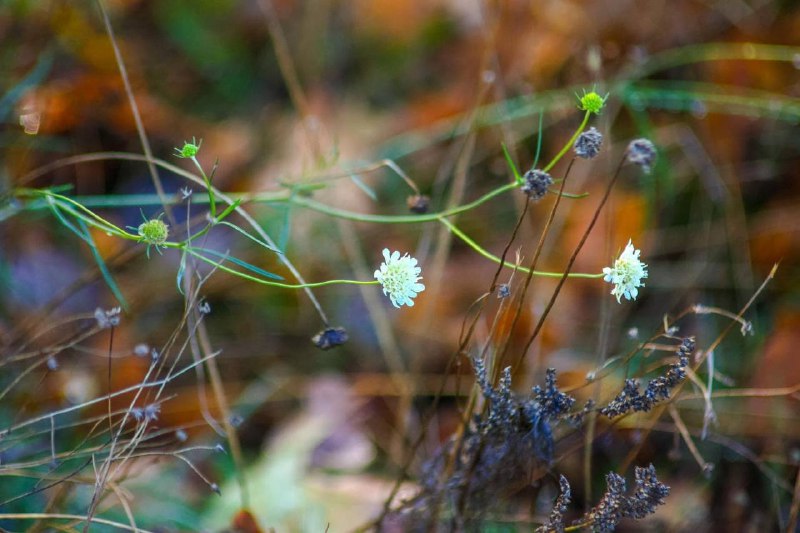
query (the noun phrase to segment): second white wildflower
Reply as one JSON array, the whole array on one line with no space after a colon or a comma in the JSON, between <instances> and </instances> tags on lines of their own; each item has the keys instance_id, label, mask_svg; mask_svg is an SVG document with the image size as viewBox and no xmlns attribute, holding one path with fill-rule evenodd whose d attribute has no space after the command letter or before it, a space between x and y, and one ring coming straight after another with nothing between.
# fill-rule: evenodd
<instances>
[{"instance_id":1,"label":"second white wildflower","mask_svg":"<svg viewBox=\"0 0 800 533\"><path fill-rule=\"evenodd\" d=\"M638 287L643 287L644 285L641 280L648 277L647 265L639 259L640 251L634 248L631 239L619 257L615 262L613 267L605 267L603 270L604 275L604 280L614 284L611 294L615 296L619 303L622 296L629 300L635 300L638 295Z\"/></svg>"},{"instance_id":2,"label":"second white wildflower","mask_svg":"<svg viewBox=\"0 0 800 533\"><path fill-rule=\"evenodd\" d=\"M425 288L424 284L419 283L421 270L416 259L406 254L401 257L400 252L396 251L390 253L389 249L383 249L383 255L385 260L375 272L374 276L382 285L384 294L388 296L394 306L399 308L403 305L414 306L413 298Z\"/></svg>"}]
</instances>

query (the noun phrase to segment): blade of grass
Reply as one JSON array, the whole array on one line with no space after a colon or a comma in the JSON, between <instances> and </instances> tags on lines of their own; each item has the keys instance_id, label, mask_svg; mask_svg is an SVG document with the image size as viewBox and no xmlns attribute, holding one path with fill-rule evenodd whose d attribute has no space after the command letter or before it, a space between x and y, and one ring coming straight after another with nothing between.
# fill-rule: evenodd
<instances>
[{"instance_id":1,"label":"blade of grass","mask_svg":"<svg viewBox=\"0 0 800 533\"><path fill-rule=\"evenodd\" d=\"M269 272L245 261L232 256L228 254L224 254L212 249L197 247L188 247L187 251L201 254L205 253L216 257L225 261L229 261L261 276L281 281L285 279L279 275Z\"/></svg>"},{"instance_id":2,"label":"blade of grass","mask_svg":"<svg viewBox=\"0 0 800 533\"><path fill-rule=\"evenodd\" d=\"M100 272L106 284L122 308L126 311L129 309L126 299L123 296L119 287L114 280L105 261L99 251L89 229L83 221L79 218L78 222L85 233L86 238L84 239L88 244Z\"/></svg>"}]
</instances>

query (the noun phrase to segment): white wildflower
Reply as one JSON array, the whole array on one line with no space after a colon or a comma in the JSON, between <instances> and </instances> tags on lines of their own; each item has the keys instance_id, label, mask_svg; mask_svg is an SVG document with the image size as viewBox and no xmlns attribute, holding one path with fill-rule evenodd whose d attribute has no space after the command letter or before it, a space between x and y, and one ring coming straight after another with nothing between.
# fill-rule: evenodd
<instances>
[{"instance_id":1,"label":"white wildflower","mask_svg":"<svg viewBox=\"0 0 800 533\"><path fill-rule=\"evenodd\" d=\"M412 298L416 297L418 293L424 290L425 286L418 282L420 278L421 268L417 266L417 260L407 254L400 256L400 252L396 251L390 253L389 249L384 249L383 254L385 261L380 265L380 269L375 271L374 276L382 285L384 294L388 295L393 305L398 308L403 305L414 306Z\"/></svg>"},{"instance_id":2,"label":"white wildflower","mask_svg":"<svg viewBox=\"0 0 800 533\"><path fill-rule=\"evenodd\" d=\"M641 280L648 277L647 269L647 265L639 259L640 251L634 248L630 239L627 245L619 257L615 262L613 267L607 267L603 268L604 280L615 285L610 294L615 295L619 303L622 296L629 300L635 300L638 295L638 287L643 287L644 285Z\"/></svg>"}]
</instances>

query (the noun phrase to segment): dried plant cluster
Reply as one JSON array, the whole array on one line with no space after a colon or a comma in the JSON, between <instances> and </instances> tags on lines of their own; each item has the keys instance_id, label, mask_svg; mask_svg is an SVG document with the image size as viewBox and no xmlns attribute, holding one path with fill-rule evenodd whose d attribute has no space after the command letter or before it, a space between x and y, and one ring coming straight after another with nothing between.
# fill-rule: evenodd
<instances>
[{"instance_id":1,"label":"dried plant cluster","mask_svg":"<svg viewBox=\"0 0 800 533\"><path fill-rule=\"evenodd\" d=\"M473 358L475 377L486 407L465 426L463 434L453 437L423 469L422 491L394 516L412 531L423 531L440 523L439 529L459 531L479 527L483 519L501 511L513 496L527 486L535 474L552 468L558 435L573 432L582 425L587 415L593 412L612 418L636 411L649 411L659 401L668 400L670 391L685 380L685 371L695 347L694 338L683 338L677 349L679 362L670 366L664 375L650 379L646 393L640 394L634 380L627 380L623 391L605 405L597 406L591 400L578 410L573 409L577 399L558 389L556 369L547 368L544 386L535 386L525 398L513 393L510 367L503 368L497 387L492 386L484 360ZM596 507L571 523L575 527L587 527L599 533L612 532L623 518L641 519L653 513L669 494L669 488L657 479L655 466L635 468L635 488L632 495L627 495L625 477L613 472L606 474L607 488ZM538 528L537 532L564 532L565 514L571 501L571 489L567 478L562 475L559 480L560 492L547 522Z\"/></svg>"}]
</instances>

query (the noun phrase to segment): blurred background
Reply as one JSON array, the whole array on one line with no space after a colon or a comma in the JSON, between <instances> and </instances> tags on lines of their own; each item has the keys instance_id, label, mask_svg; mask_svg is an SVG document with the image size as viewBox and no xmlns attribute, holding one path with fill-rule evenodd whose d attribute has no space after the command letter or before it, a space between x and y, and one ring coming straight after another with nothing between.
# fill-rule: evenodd
<instances>
[{"instance_id":1,"label":"blurred background","mask_svg":"<svg viewBox=\"0 0 800 533\"><path fill-rule=\"evenodd\" d=\"M358 214L407 215L411 189L396 168L429 197L431 213L470 202L512 180L501 146L504 142L519 169L531 168L541 141L540 163L555 156L581 122L576 96L590 90L609 95L604 112L591 123L606 137L600 157L572 166L566 191L589 196L563 201L538 263L542 271L564 269L630 139L645 136L658 146L658 161L650 175L626 166L573 271L599 273L633 239L651 273L638 301L617 305L602 280L568 280L514 384L522 392L541 381L545 367L556 367L563 386L581 387L587 374L663 328L664 319L699 304L738 314L778 262L778 272L747 312L753 334L740 335L738 325L714 351L715 387L762 391L715 400L717 422L698 450L714 470L706 476L666 416L651 434L623 425L594 441L594 497L602 492L604 472L616 468L637 445L637 464L655 463L673 495L650 523L667 530L765 531L786 526L797 491L800 312L800 6L787 0L687 1L235 0L106 0L102 4L115 36L152 156L192 172L191 162L174 157L175 148L194 138L203 139L198 159L223 192L250 194L245 206L306 280L371 279L385 248L410 253L420 261L426 286L413 308L394 309L376 286L337 285L313 290L331 325L345 327L350 341L334 350L320 351L310 339L326 325L305 292L265 287L216 271L200 290L211 311L204 319L229 406L221 410L204 378L192 372L173 380L151 431L174 432L192 445L230 444L212 421L227 417L242 446L239 470L250 482L250 502L260 528L284 531L348 531L378 513L421 426L422 415L441 386L472 305L489 289L496 267L436 222L382 223L329 216L290 199L297 197ZM92 249L42 206L11 198L17 187L57 187L123 228L163 213L147 164L107 153L143 153L142 138L98 2L3 0L0 9L0 344L2 351L0 428L105 394L108 332L82 337L96 310L125 304L120 326L114 329L112 387L120 389L143 381L149 362L134 355L136 346L163 347L174 333L185 339L184 298L176 286L181 257L94 232ZM258 530L245 523L232 454L197 449L186 454L198 471L167 455L134 460L118 495L103 501L98 514L126 523L129 506L139 527L162 530ZM50 459L50 427L0 445L0 526L22 531L33 522L3 516L36 512L84 514L93 489L91 467L69 484L74 493L42 488L69 473ZM514 190L449 220L495 256L503 253L525 199ZM459 360L428 427L410 476L457 427L472 374L467 360ZM543 311L558 280L535 278L516 328L493 294L475 336L484 340L494 318L519 352ZM279 258L226 227L213 229L204 245L292 280ZM531 206L508 257L529 262L554 197ZM731 321L720 315L689 314L678 326L707 347ZM548 512L555 493L543 491L522 515L496 520L497 531L524 529ZM554 469L571 477L578 502L593 489L581 486L583 452L564 453ZM678 403L685 423L698 437L705 416L702 398ZM57 449L80 450L85 434L60 419ZM174 199L188 183L178 172L158 168L166 196ZM98 253L118 288L116 297L98 266ZM104 407L72 413L76 420L103 414ZM185 202L174 207L178 226L187 221ZM565 159L551 173L563 179L569 161ZM602 383L610 395L624 376ZM585 387L575 391L582 400L597 392Z\"/></svg>"}]
</instances>

